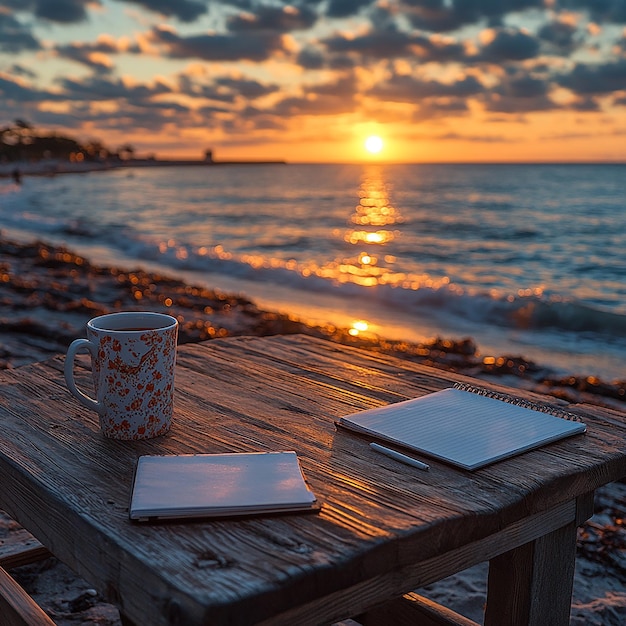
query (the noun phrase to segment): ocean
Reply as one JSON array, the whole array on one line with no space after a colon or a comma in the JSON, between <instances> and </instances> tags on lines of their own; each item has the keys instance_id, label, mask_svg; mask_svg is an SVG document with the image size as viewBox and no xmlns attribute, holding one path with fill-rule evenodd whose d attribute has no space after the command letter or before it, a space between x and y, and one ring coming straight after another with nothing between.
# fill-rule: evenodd
<instances>
[{"instance_id":1,"label":"ocean","mask_svg":"<svg viewBox=\"0 0 626 626\"><path fill-rule=\"evenodd\" d=\"M7 237L64 244L96 263L133 268L139 266L184 278L188 282L248 296L262 307L289 312L313 323L332 323L375 337L421 341L435 338L473 338L482 356L521 356L560 373L599 377L607 381L626 380L626 165L327 165L289 164L285 165L227 165L207 167L142 167L48 177L25 176L21 186L0 180L0 228Z\"/></svg>"}]
</instances>

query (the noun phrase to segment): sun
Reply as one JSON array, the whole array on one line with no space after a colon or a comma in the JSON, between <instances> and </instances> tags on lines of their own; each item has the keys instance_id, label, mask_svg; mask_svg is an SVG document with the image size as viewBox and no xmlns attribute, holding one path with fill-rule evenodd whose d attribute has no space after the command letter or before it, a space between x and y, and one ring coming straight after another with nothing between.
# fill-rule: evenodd
<instances>
[{"instance_id":1,"label":"sun","mask_svg":"<svg viewBox=\"0 0 626 626\"><path fill-rule=\"evenodd\" d=\"M384 144L380 136L373 135L368 137L365 141L365 147L368 152L372 154L376 154L380 153L383 148Z\"/></svg>"}]
</instances>

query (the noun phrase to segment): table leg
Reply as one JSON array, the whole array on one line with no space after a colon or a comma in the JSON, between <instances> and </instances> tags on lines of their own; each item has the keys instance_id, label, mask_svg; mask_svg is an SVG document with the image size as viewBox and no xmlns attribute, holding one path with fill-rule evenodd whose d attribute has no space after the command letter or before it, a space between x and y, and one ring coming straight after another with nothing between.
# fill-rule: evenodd
<instances>
[{"instance_id":1,"label":"table leg","mask_svg":"<svg viewBox=\"0 0 626 626\"><path fill-rule=\"evenodd\" d=\"M576 550L577 526L593 514L593 492L578 499L576 519L565 526L492 559L489 568L487 605L484 626L568 626L570 613Z\"/></svg>"}]
</instances>

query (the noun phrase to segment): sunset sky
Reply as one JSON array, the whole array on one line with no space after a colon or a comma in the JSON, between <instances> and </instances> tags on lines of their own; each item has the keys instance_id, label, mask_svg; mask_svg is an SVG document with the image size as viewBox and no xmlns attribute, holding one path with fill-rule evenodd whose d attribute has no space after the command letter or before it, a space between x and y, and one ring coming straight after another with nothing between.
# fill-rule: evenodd
<instances>
[{"instance_id":1,"label":"sunset sky","mask_svg":"<svg viewBox=\"0 0 626 626\"><path fill-rule=\"evenodd\" d=\"M485 161L626 161L626 0L293 0L72 0L0 0L0 127L22 118L40 130L63 132L82 141L96 137L112 149L129 142L138 152L165 157L201 158L210 147L216 159L285 159L291 162L346 162L370 160L398 162ZM371 134L383 139L379 153L368 153L364 143Z\"/></svg>"}]
</instances>

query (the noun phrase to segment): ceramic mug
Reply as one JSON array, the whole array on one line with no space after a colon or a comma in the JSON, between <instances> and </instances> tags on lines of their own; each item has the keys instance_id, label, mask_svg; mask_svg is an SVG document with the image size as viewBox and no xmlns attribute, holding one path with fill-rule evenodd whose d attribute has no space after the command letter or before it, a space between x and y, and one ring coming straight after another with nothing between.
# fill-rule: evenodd
<instances>
[{"instance_id":1,"label":"ceramic mug","mask_svg":"<svg viewBox=\"0 0 626 626\"><path fill-rule=\"evenodd\" d=\"M64 368L65 379L69 390L84 406L99 413L101 430L105 436L117 439L141 439L159 436L167 432L171 424L173 409L174 377L178 323L174 317L165 314L150 312L119 312L92 318L86 325L87 339L75 339L68 348ZM77 388L74 377L74 363L76 355L82 349L90 354L95 393L95 399Z\"/></svg>"}]
</instances>

